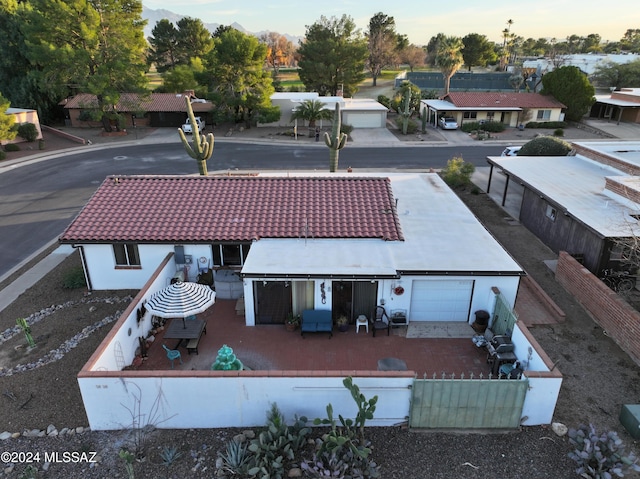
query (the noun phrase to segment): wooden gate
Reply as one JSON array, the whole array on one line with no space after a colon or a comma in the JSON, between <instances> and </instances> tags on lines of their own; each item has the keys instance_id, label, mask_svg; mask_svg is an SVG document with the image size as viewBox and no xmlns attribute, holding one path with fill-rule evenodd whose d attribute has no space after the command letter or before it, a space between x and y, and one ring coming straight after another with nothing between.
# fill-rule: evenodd
<instances>
[{"instance_id":1,"label":"wooden gate","mask_svg":"<svg viewBox=\"0 0 640 479\"><path fill-rule=\"evenodd\" d=\"M529 380L485 379L444 378L434 379L416 379L413 384L409 423L411 428L486 429L512 429L520 426L523 407Z\"/></svg>"},{"instance_id":2,"label":"wooden gate","mask_svg":"<svg viewBox=\"0 0 640 479\"><path fill-rule=\"evenodd\" d=\"M491 324L491 328L494 334L499 335L506 335L510 336L514 329L517 317L511 306L502 293L498 293L495 298L495 304L492 323Z\"/></svg>"}]
</instances>

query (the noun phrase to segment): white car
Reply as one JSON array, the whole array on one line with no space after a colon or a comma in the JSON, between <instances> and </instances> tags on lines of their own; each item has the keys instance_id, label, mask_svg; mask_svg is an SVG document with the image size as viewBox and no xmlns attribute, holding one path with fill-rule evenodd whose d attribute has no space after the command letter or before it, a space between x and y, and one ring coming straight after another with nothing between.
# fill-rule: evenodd
<instances>
[{"instance_id":1,"label":"white car","mask_svg":"<svg viewBox=\"0 0 640 479\"><path fill-rule=\"evenodd\" d=\"M511 157L516 156L518 155L518 151L523 147L520 146L507 146L501 154L502 157Z\"/></svg>"},{"instance_id":2,"label":"white car","mask_svg":"<svg viewBox=\"0 0 640 479\"><path fill-rule=\"evenodd\" d=\"M441 117L439 120L439 124L442 129L449 130L454 130L458 128L458 125L455 119L450 117Z\"/></svg>"},{"instance_id":3,"label":"white car","mask_svg":"<svg viewBox=\"0 0 640 479\"><path fill-rule=\"evenodd\" d=\"M182 125L182 129L185 134L192 134L193 130L191 122L190 123L190 118L187 118L185 123ZM197 124L199 131L202 132L205 130L205 121L200 117L195 117L195 120Z\"/></svg>"}]
</instances>

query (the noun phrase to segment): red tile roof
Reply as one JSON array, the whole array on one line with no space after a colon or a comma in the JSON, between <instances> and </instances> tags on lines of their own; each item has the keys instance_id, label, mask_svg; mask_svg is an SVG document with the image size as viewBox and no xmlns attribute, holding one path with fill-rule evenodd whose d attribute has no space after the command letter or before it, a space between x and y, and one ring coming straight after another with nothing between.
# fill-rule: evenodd
<instances>
[{"instance_id":1,"label":"red tile roof","mask_svg":"<svg viewBox=\"0 0 640 479\"><path fill-rule=\"evenodd\" d=\"M566 108L566 106L551 96L534 93L529 93L525 92L519 93L489 92L451 92L441 99L452 102L456 107L475 107L480 108L484 107L535 108Z\"/></svg>"},{"instance_id":2,"label":"red tile roof","mask_svg":"<svg viewBox=\"0 0 640 479\"><path fill-rule=\"evenodd\" d=\"M63 243L89 243L136 242L140 243L171 242L248 241L261 238L378 238L386 240L403 240L389 178L333 177L261 177L111 176L106 179L59 239Z\"/></svg>"},{"instance_id":3,"label":"red tile roof","mask_svg":"<svg viewBox=\"0 0 640 479\"><path fill-rule=\"evenodd\" d=\"M134 93L122 93L120 99L115 109L122 112L135 112L139 111L154 112L186 112L185 94L167 93L152 93L144 98L139 95ZM74 109L97 108L97 99L95 95L83 93L67 99L60 103L65 109ZM190 103L194 112L206 112L212 109L212 103L200 100Z\"/></svg>"}]
</instances>

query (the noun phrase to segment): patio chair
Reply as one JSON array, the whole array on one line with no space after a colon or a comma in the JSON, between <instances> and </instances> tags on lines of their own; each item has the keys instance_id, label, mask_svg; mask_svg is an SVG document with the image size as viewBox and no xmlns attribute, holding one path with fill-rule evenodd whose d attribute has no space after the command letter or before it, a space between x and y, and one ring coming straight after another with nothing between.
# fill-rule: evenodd
<instances>
[{"instance_id":1,"label":"patio chair","mask_svg":"<svg viewBox=\"0 0 640 479\"><path fill-rule=\"evenodd\" d=\"M167 346L163 344L163 348L164 348L167 354L168 359L171 361L171 367L173 370L174 366L174 362L175 358L180 360L180 364L184 364L182 362L181 355L180 351L176 350L172 350L167 347Z\"/></svg>"},{"instance_id":2,"label":"patio chair","mask_svg":"<svg viewBox=\"0 0 640 479\"><path fill-rule=\"evenodd\" d=\"M391 323L389 318L384 307L382 306L377 306L372 316L372 323L373 337L376 337L376 330L387 330L387 334L389 337L391 327Z\"/></svg>"}]
</instances>

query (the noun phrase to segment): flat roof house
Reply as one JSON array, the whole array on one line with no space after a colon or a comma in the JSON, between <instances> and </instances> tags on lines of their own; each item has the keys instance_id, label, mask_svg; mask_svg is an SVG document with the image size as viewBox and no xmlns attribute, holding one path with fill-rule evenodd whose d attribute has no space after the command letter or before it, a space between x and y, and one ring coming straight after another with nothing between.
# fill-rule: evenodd
<instances>
[{"instance_id":1,"label":"flat roof house","mask_svg":"<svg viewBox=\"0 0 640 479\"><path fill-rule=\"evenodd\" d=\"M559 157L488 157L489 164L503 172L507 179L503 194L504 202L515 195L520 206L517 218L555 252L564 251L577 256L592 273L599 274L605 269L619 269L621 265L620 238L636 238L640 233L637 216L640 210L640 187L638 179L640 175L640 142L631 141L627 142L605 142L573 143L578 155Z\"/></svg>"}]
</instances>

